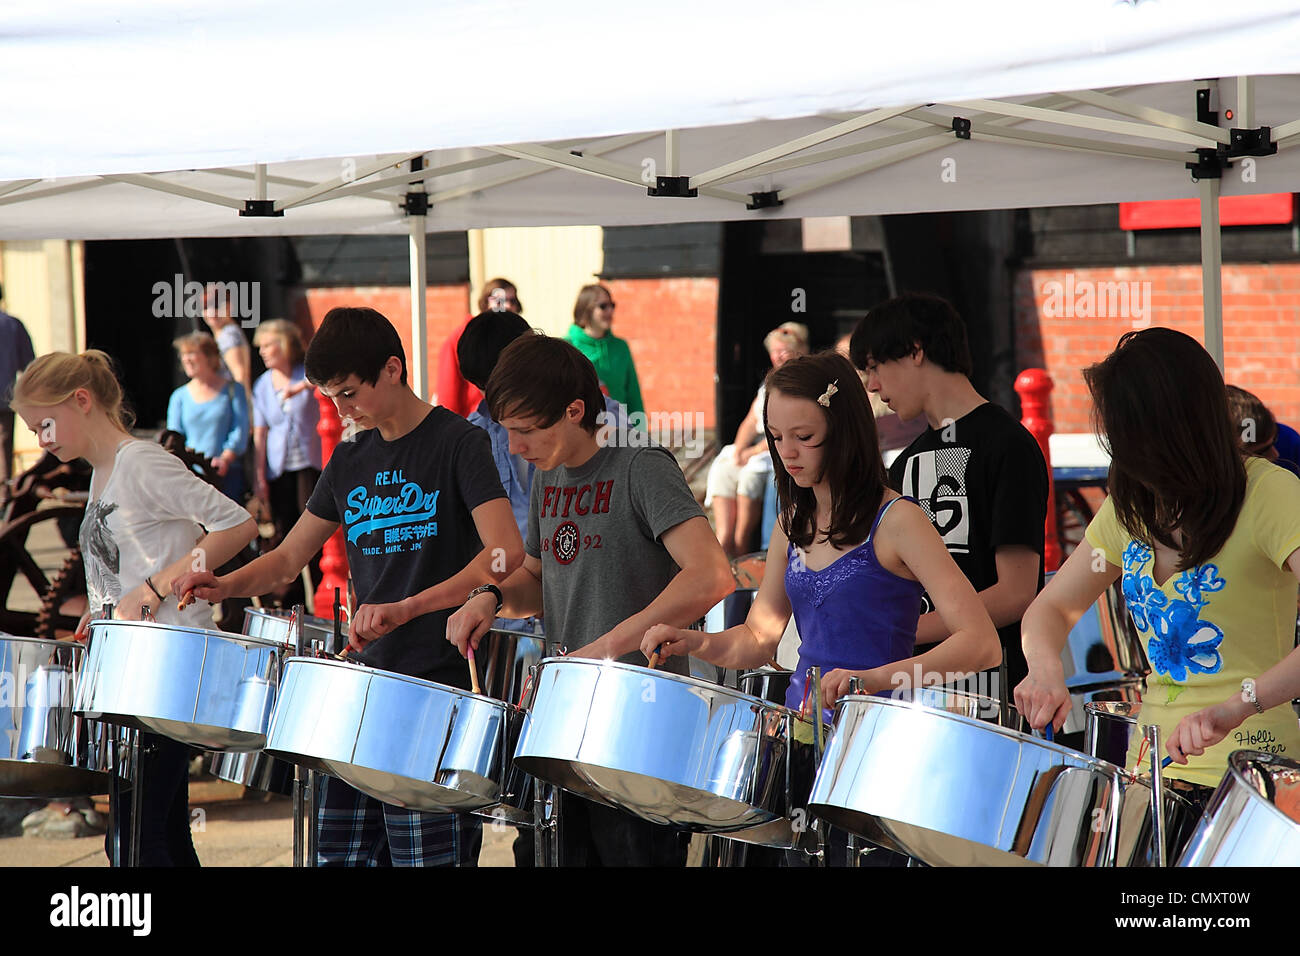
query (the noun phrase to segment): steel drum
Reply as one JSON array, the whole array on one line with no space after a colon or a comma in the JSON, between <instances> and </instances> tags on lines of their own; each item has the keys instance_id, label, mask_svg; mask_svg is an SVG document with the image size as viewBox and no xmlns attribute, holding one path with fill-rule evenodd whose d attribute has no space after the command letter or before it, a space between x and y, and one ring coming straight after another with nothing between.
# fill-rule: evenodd
<instances>
[{"instance_id":1,"label":"steel drum","mask_svg":"<svg viewBox=\"0 0 1300 956\"><path fill-rule=\"evenodd\" d=\"M521 708L526 702L521 699L530 688L529 673L545 658L558 652L557 642L549 641L544 635L492 629L483 636L475 653L481 688L485 696L511 705L508 711L505 755L511 757L522 733L525 715ZM532 777L515 765L511 758L503 781L501 801L476 813L481 816L517 826L534 826L532 807L535 783Z\"/></svg>"},{"instance_id":2,"label":"steel drum","mask_svg":"<svg viewBox=\"0 0 1300 956\"><path fill-rule=\"evenodd\" d=\"M250 752L217 751L208 754L208 770L215 777L256 790L283 795L292 795L294 780L293 764L276 760L259 750ZM250 608L245 609L243 634L269 641L282 647L282 656L291 652L296 638L290 627L291 612L273 609ZM333 621L304 614L300 619L303 631L304 648L310 646L309 642L318 640L326 649L334 646ZM341 640L346 644L347 627L344 623Z\"/></svg>"},{"instance_id":3,"label":"steel drum","mask_svg":"<svg viewBox=\"0 0 1300 956\"><path fill-rule=\"evenodd\" d=\"M88 627L89 640L74 698L74 712L122 726L154 732L201 749L249 751L263 748L279 678L280 646L265 640L213 631L148 622L118 621L92 621Z\"/></svg>"},{"instance_id":4,"label":"steel drum","mask_svg":"<svg viewBox=\"0 0 1300 956\"><path fill-rule=\"evenodd\" d=\"M109 787L109 750L113 728L73 714L75 686L84 648L75 642L18 637L0 633L0 732L0 797L54 798L106 793Z\"/></svg>"},{"instance_id":5,"label":"steel drum","mask_svg":"<svg viewBox=\"0 0 1300 956\"><path fill-rule=\"evenodd\" d=\"M515 764L536 777L594 801L625 809L647 820L707 832L739 830L780 819L785 785L786 728L793 715L787 709L715 684L612 661L567 658L544 660L538 669L534 699L515 753Z\"/></svg>"},{"instance_id":6,"label":"steel drum","mask_svg":"<svg viewBox=\"0 0 1300 956\"><path fill-rule=\"evenodd\" d=\"M499 701L420 679L335 660L297 657L287 659L266 747L266 753L333 776L385 803L417 810L443 812L479 810L500 803L508 756L505 750L509 706Z\"/></svg>"},{"instance_id":7,"label":"steel drum","mask_svg":"<svg viewBox=\"0 0 1300 956\"><path fill-rule=\"evenodd\" d=\"M1059 734L1066 735L1085 733L1087 725L1087 706L1092 703L1124 703L1135 705L1140 703L1146 675L1151 671L1143 647L1143 642L1126 609L1121 584L1118 580L1105 590L1072 629L1061 654L1065 682L1072 700L1072 708Z\"/></svg>"},{"instance_id":8,"label":"steel drum","mask_svg":"<svg viewBox=\"0 0 1300 956\"><path fill-rule=\"evenodd\" d=\"M834 732L813 786L809 808L817 817L875 842L881 834L909 855L931 865L1017 865L1086 866L1143 865L1151 861L1150 786L1117 767L1065 747L956 713L899 700L854 695L839 701ZM1177 794L1166 791L1166 834L1177 834L1193 808Z\"/></svg>"},{"instance_id":9,"label":"steel drum","mask_svg":"<svg viewBox=\"0 0 1300 956\"><path fill-rule=\"evenodd\" d=\"M1127 766L1132 735L1137 728L1141 702L1112 702L1094 701L1085 705L1086 723L1084 750L1090 755L1122 767Z\"/></svg>"},{"instance_id":10,"label":"steel drum","mask_svg":"<svg viewBox=\"0 0 1300 956\"><path fill-rule=\"evenodd\" d=\"M1181 867L1267 866L1300 866L1300 762L1277 755L1240 749L1230 754L1227 771L1177 864Z\"/></svg>"}]
</instances>

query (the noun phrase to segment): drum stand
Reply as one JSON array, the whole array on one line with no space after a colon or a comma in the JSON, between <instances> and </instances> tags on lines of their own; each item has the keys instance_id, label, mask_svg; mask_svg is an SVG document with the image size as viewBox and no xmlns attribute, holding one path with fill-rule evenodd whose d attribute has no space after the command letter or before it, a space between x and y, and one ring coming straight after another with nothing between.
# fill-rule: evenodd
<instances>
[{"instance_id":1,"label":"drum stand","mask_svg":"<svg viewBox=\"0 0 1300 956\"><path fill-rule=\"evenodd\" d=\"M316 771L306 770L300 764L294 763L292 864L294 868L313 868L317 866L318 837L317 824L320 785L320 775ZM300 657L306 654L302 624L303 605L295 605L292 610L290 628L295 655ZM336 632L338 625L338 589L335 594L335 614Z\"/></svg>"},{"instance_id":2,"label":"drum stand","mask_svg":"<svg viewBox=\"0 0 1300 956\"><path fill-rule=\"evenodd\" d=\"M536 789L533 803L534 825L534 866L538 868L558 868L561 864L561 826L562 792L559 787L535 779L534 784Z\"/></svg>"},{"instance_id":3,"label":"drum stand","mask_svg":"<svg viewBox=\"0 0 1300 956\"><path fill-rule=\"evenodd\" d=\"M141 764L142 749L139 739L139 731L133 728L128 731L128 743L120 742L116 734L110 734L109 761L110 791L109 797L110 867L139 867L141 833L139 821L142 810ZM126 858L123 862L122 834L120 826L121 804L124 788L130 791L131 811L126 824ZM130 782L127 788L123 787L121 762L124 756L119 747L125 748L129 754L130 768Z\"/></svg>"}]
</instances>

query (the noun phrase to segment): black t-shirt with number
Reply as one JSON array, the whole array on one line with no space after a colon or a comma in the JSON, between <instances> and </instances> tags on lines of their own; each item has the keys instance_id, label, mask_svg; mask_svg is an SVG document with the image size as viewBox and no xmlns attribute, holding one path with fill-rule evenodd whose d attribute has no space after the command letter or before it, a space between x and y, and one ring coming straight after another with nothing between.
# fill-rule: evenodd
<instances>
[{"instance_id":1,"label":"black t-shirt with number","mask_svg":"<svg viewBox=\"0 0 1300 956\"><path fill-rule=\"evenodd\" d=\"M470 513L484 502L505 497L492 456L487 433L441 406L434 407L414 429L394 441L385 441L376 428L361 433L355 441L339 443L326 465L306 507L313 515L342 525L358 605L396 602L433 586L459 572L483 548ZM462 688L469 688L468 668L456 649L445 638L446 621L454 608L418 616L367 647L361 656L363 664Z\"/></svg>"},{"instance_id":2,"label":"black t-shirt with number","mask_svg":"<svg viewBox=\"0 0 1300 956\"><path fill-rule=\"evenodd\" d=\"M1036 440L1021 424L1000 407L987 401L957 420L937 429L928 428L901 453L889 468L890 485L897 491L916 500L944 539L947 549L977 592L997 584L996 549L1005 546L1026 546L1039 555L1038 588L1043 586L1044 527L1048 492L1046 464ZM1007 657L1009 692L1028 674L1020 638L1019 621L998 630ZM923 613L934 610L928 595L923 595Z\"/></svg>"}]
</instances>

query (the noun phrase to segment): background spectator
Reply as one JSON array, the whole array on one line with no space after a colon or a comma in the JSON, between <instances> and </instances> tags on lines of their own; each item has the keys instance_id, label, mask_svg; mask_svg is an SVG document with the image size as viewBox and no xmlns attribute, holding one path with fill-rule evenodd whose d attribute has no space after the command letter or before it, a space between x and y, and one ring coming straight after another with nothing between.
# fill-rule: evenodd
<instances>
[{"instance_id":1,"label":"background spectator","mask_svg":"<svg viewBox=\"0 0 1300 956\"><path fill-rule=\"evenodd\" d=\"M196 332L176 339L174 344L189 382L173 391L168 408L166 428L184 434L187 446L210 458L212 466L222 478L221 490L235 501L242 501L245 477L239 460L248 446L249 416L244 390L223 375L221 354L214 338L206 333Z\"/></svg>"},{"instance_id":2,"label":"background spectator","mask_svg":"<svg viewBox=\"0 0 1300 956\"><path fill-rule=\"evenodd\" d=\"M574 308L574 324L568 329L567 340L581 351L595 366L599 380L607 394L627 408L630 415L645 412L633 358L626 342L612 334L611 329L615 304L607 288L598 284L589 284L580 289Z\"/></svg>"},{"instance_id":3,"label":"background spectator","mask_svg":"<svg viewBox=\"0 0 1300 956\"><path fill-rule=\"evenodd\" d=\"M466 418L477 408L483 397L481 388L468 381L460 368L458 356L458 345L465 328L473 318L468 316L465 322L443 341L439 354L437 376L437 403ZM504 311L522 314L523 310L514 284L503 278L493 278L484 285L477 304L479 314L490 311Z\"/></svg>"},{"instance_id":4,"label":"background spectator","mask_svg":"<svg viewBox=\"0 0 1300 956\"><path fill-rule=\"evenodd\" d=\"M34 358L32 343L26 329L17 318L0 309L0 485L8 481L12 474L14 413L9 403L17 373L27 366ZM0 302L3 302L3 290L0 286Z\"/></svg>"}]
</instances>

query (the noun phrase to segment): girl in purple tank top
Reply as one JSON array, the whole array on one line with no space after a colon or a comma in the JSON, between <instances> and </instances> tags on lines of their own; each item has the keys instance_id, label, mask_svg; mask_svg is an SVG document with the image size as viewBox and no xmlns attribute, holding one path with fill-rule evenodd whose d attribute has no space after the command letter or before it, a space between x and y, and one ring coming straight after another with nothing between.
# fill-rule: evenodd
<instances>
[{"instance_id":1,"label":"girl in purple tank top","mask_svg":"<svg viewBox=\"0 0 1300 956\"><path fill-rule=\"evenodd\" d=\"M923 684L946 683L997 664L1002 657L996 631L976 592L950 556L924 511L888 488L867 393L851 364L839 353L829 352L790 360L767 375L764 425L774 464L781 516L771 538L764 577L744 623L715 634L658 625L647 631L641 648L648 656L658 647L661 656L688 654L729 669L755 668L771 661L792 613L801 637L798 666L786 702L794 710L801 706L807 667L821 666L823 702L827 708L847 692L850 678L861 678L866 694ZM951 636L917 657L913 654L922 587L930 594Z\"/></svg>"}]
</instances>

